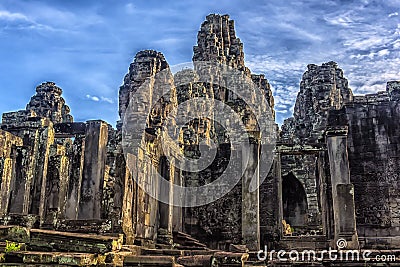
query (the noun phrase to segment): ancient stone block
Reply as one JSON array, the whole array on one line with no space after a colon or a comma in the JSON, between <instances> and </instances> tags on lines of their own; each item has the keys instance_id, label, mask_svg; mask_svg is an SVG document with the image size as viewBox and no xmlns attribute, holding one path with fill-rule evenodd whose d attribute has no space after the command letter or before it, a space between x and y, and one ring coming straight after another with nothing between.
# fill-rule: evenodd
<instances>
[{"instance_id":1,"label":"ancient stone block","mask_svg":"<svg viewBox=\"0 0 400 267\"><path fill-rule=\"evenodd\" d=\"M108 128L107 124L101 121L89 121L87 127L85 138L85 144L84 161L82 182L79 202L78 219L100 219L101 215L101 204L103 189L103 184L105 171L106 157L106 147L108 139Z\"/></svg>"},{"instance_id":2,"label":"ancient stone block","mask_svg":"<svg viewBox=\"0 0 400 267\"><path fill-rule=\"evenodd\" d=\"M32 249L36 249L40 251L62 251L90 253L103 253L114 251L121 249L123 240L122 236L118 237L95 235L91 234L73 233L53 231L48 230L30 229L30 236L29 247Z\"/></svg>"}]
</instances>

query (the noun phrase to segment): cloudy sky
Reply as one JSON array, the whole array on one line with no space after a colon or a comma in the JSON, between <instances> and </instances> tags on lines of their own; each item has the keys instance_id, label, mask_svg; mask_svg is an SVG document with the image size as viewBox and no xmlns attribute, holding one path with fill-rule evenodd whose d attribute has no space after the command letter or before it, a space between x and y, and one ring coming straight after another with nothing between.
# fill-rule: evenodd
<instances>
[{"instance_id":1,"label":"cloudy sky","mask_svg":"<svg viewBox=\"0 0 400 267\"><path fill-rule=\"evenodd\" d=\"M280 0L258 1L228 0L175 0L171 1L149 0L104 0L48 0L40 1L0 0L0 112L23 109L33 94L36 86L45 81L55 81L62 89L76 121L101 118L113 124L118 118L118 89L136 52L143 49L155 49L164 53L171 66L190 61L198 30L206 15L210 13L229 14L235 21L237 35L241 38L244 44L247 66L255 73L265 73L273 87L278 123L291 114L301 77L308 63L318 64L333 60L343 69L355 94L370 93L385 89L386 81L400 78L400 0L304 0Z\"/></svg>"}]
</instances>

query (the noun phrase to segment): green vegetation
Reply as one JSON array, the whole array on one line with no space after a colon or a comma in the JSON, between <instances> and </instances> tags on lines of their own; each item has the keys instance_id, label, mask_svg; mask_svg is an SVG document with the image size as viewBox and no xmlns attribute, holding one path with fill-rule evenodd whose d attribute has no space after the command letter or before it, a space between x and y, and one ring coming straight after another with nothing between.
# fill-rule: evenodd
<instances>
[{"instance_id":1,"label":"green vegetation","mask_svg":"<svg viewBox=\"0 0 400 267\"><path fill-rule=\"evenodd\" d=\"M6 239L6 246L4 250L4 253L0 253L0 262L4 262L5 260L5 256L7 253L14 252L22 250L21 249L22 244L17 243L8 241Z\"/></svg>"},{"instance_id":2,"label":"green vegetation","mask_svg":"<svg viewBox=\"0 0 400 267\"><path fill-rule=\"evenodd\" d=\"M7 253L11 252L20 251L21 249L21 244L16 243L14 242L6 241L6 246L4 252Z\"/></svg>"}]
</instances>

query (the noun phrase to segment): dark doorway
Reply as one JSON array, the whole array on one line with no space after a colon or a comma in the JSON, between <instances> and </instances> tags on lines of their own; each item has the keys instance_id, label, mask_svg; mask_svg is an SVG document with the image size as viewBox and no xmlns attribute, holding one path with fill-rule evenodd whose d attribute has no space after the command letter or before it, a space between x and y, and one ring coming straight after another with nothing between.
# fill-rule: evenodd
<instances>
[{"instance_id":1,"label":"dark doorway","mask_svg":"<svg viewBox=\"0 0 400 267\"><path fill-rule=\"evenodd\" d=\"M292 172L287 175L283 176L282 181L282 192L283 214L283 218L290 226L294 228L299 227L303 227L307 226L308 217L307 206L307 200L306 193L303 186L297 178L293 174Z\"/></svg>"}]
</instances>

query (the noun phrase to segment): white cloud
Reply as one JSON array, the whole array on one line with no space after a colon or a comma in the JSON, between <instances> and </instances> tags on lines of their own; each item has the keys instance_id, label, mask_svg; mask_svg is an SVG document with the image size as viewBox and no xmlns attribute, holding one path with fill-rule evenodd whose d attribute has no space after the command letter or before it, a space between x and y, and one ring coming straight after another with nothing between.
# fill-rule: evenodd
<instances>
[{"instance_id":1,"label":"white cloud","mask_svg":"<svg viewBox=\"0 0 400 267\"><path fill-rule=\"evenodd\" d=\"M390 51L388 49L384 49L382 50L381 50L377 52L377 55L381 57L386 56L390 54Z\"/></svg>"},{"instance_id":2,"label":"white cloud","mask_svg":"<svg viewBox=\"0 0 400 267\"><path fill-rule=\"evenodd\" d=\"M351 15L347 12L347 13L341 15L327 16L324 18L326 22L330 23L328 24L344 27L349 27L353 25L355 23Z\"/></svg>"},{"instance_id":3,"label":"white cloud","mask_svg":"<svg viewBox=\"0 0 400 267\"><path fill-rule=\"evenodd\" d=\"M101 99L102 101L107 102L111 104L115 103L114 102L111 98L103 97L102 95Z\"/></svg>"},{"instance_id":4,"label":"white cloud","mask_svg":"<svg viewBox=\"0 0 400 267\"><path fill-rule=\"evenodd\" d=\"M391 17L397 16L400 14L397 12L395 12L388 15L389 19Z\"/></svg>"},{"instance_id":5,"label":"white cloud","mask_svg":"<svg viewBox=\"0 0 400 267\"><path fill-rule=\"evenodd\" d=\"M100 98L96 96L86 95L86 99L87 98L91 100L96 102L100 101Z\"/></svg>"},{"instance_id":6,"label":"white cloud","mask_svg":"<svg viewBox=\"0 0 400 267\"><path fill-rule=\"evenodd\" d=\"M0 10L0 21L2 20L8 23L3 27L6 29L18 29L39 30L55 30L55 29L47 25L36 22L35 20L28 16L22 13L18 12L12 12L5 10Z\"/></svg>"},{"instance_id":7,"label":"white cloud","mask_svg":"<svg viewBox=\"0 0 400 267\"><path fill-rule=\"evenodd\" d=\"M113 104L114 103L113 99L107 97L101 96L95 96L87 94L86 97L88 99L95 102L106 102L110 104Z\"/></svg>"},{"instance_id":8,"label":"white cloud","mask_svg":"<svg viewBox=\"0 0 400 267\"><path fill-rule=\"evenodd\" d=\"M6 10L0 10L0 20L4 20L13 21L17 20L30 21L27 16L23 15L25 14L17 13L13 13Z\"/></svg>"}]
</instances>

